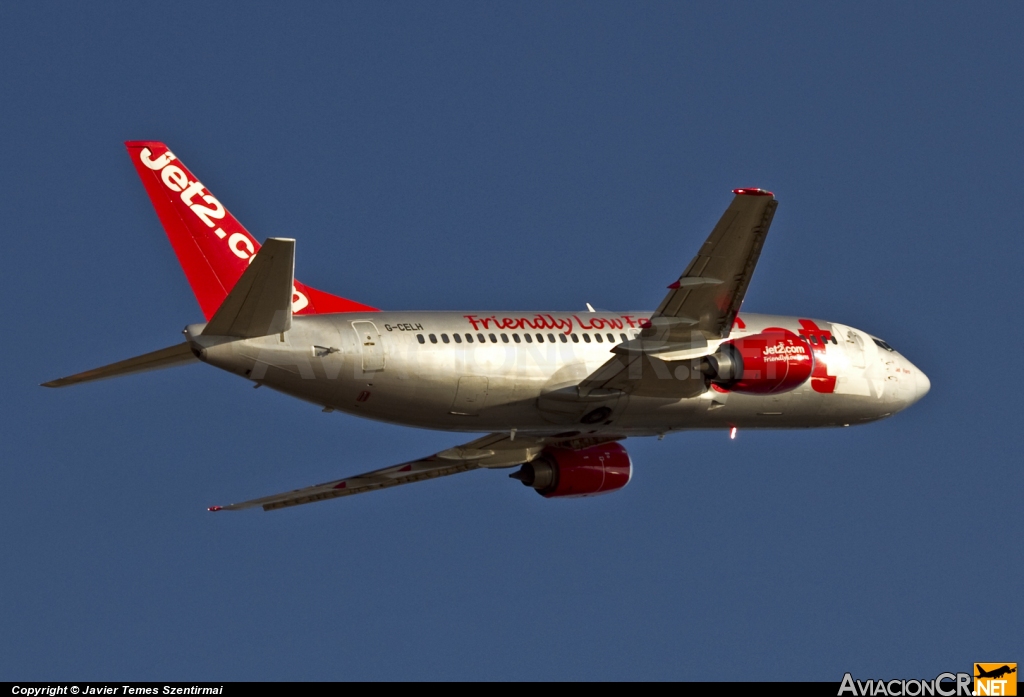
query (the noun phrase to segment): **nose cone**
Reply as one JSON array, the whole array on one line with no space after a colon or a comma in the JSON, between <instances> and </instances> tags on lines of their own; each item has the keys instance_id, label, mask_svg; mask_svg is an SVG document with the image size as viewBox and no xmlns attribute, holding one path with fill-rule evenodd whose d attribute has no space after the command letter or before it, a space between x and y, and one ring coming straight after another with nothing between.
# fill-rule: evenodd
<instances>
[{"instance_id":1,"label":"nose cone","mask_svg":"<svg viewBox=\"0 0 1024 697\"><path fill-rule=\"evenodd\" d=\"M913 380L910 398L908 401L907 406L914 404L922 398L929 392L931 385L930 381L926 374L918 368L911 364L911 369Z\"/></svg>"},{"instance_id":2,"label":"nose cone","mask_svg":"<svg viewBox=\"0 0 1024 697\"><path fill-rule=\"evenodd\" d=\"M916 389L916 396L915 401L917 401L924 397L930 390L931 385L930 380L924 372L915 367Z\"/></svg>"}]
</instances>

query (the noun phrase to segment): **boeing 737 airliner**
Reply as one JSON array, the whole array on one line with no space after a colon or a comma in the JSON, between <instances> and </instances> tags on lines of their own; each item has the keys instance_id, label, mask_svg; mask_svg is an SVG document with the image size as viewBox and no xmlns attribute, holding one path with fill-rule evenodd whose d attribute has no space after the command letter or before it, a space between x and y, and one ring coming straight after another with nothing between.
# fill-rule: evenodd
<instances>
[{"instance_id":1,"label":"boeing 737 airliner","mask_svg":"<svg viewBox=\"0 0 1024 697\"><path fill-rule=\"evenodd\" d=\"M630 482L633 466L621 440L695 429L843 427L882 419L910 406L930 390L927 376L882 339L851 327L818 319L739 313L777 205L774 194L760 189L738 189L718 224L654 312L414 312L384 311L307 286L294 279L295 240L270 237L262 247L163 143L127 142L128 151L207 321L186 326L184 343L44 384L58 387L200 361L251 381L337 411L399 424L486 435L424 458L311 487L209 510L278 509L478 469L517 468L509 475L547 497L586 496L618 490Z\"/></svg>"}]
</instances>

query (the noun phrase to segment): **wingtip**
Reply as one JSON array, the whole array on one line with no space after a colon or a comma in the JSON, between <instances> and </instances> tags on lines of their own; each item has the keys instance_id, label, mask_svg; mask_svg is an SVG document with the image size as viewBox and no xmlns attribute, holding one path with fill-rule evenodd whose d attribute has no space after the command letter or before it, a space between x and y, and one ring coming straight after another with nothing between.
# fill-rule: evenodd
<instances>
[{"instance_id":1,"label":"wingtip","mask_svg":"<svg viewBox=\"0 0 1024 697\"><path fill-rule=\"evenodd\" d=\"M213 512L215 512L223 510L223 506L210 506L209 508L208 506L208 511Z\"/></svg>"},{"instance_id":2,"label":"wingtip","mask_svg":"<svg viewBox=\"0 0 1024 697\"><path fill-rule=\"evenodd\" d=\"M732 192L736 195L763 196L774 196L773 192L758 188L751 187L749 188L741 188L733 189Z\"/></svg>"}]
</instances>

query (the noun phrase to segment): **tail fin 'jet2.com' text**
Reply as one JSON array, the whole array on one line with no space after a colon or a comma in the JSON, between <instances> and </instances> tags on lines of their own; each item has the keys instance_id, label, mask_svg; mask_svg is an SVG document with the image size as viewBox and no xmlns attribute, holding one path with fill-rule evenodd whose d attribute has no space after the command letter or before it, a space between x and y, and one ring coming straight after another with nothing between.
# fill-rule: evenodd
<instances>
[{"instance_id":1,"label":"tail fin 'jet2.com' text","mask_svg":"<svg viewBox=\"0 0 1024 697\"><path fill-rule=\"evenodd\" d=\"M654 312L387 312L307 286L294 278L295 240L271 237L261 246L163 143L127 142L127 149L207 320L186 326L184 343L44 384L58 387L199 361L332 410L405 425L486 435L420 459L315 486L210 510L288 507L478 469L516 468L510 475L547 497L596 495L621 488L631 480L633 466L621 440L691 429L782 428L849 426L888 417L919 400L931 387L926 375L881 339L854 328L818 319L739 313L778 202L769 191L740 188L707 239Z\"/></svg>"}]
</instances>

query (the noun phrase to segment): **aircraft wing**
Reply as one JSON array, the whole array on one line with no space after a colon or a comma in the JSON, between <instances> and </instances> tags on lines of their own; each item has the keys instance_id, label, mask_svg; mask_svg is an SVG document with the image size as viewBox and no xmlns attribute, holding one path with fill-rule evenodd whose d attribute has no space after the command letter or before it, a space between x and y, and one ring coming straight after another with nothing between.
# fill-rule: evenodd
<instances>
[{"instance_id":1,"label":"aircraft wing","mask_svg":"<svg viewBox=\"0 0 1024 697\"><path fill-rule=\"evenodd\" d=\"M694 258L677 281L669 286L670 291L660 304L652 317L676 320L664 324L670 327L675 325L687 332L697 330L709 338L727 338L738 312L758 260L778 203L770 192L757 189L736 189L734 199ZM665 340L670 342L676 332L671 330Z\"/></svg>"},{"instance_id":2,"label":"aircraft wing","mask_svg":"<svg viewBox=\"0 0 1024 697\"><path fill-rule=\"evenodd\" d=\"M691 361L713 351L708 342L727 338L745 295L778 203L772 193L759 189L735 189L733 200L696 255L662 301L639 337L614 347L614 356L578 386L582 397L603 390L614 390L649 396L686 398L701 394L706 388L703 377L692 370Z\"/></svg>"},{"instance_id":3,"label":"aircraft wing","mask_svg":"<svg viewBox=\"0 0 1024 697\"><path fill-rule=\"evenodd\" d=\"M247 509L260 506L266 511L336 498L454 474L480 468L511 467L532 460L547 445L547 439L518 436L513 439L506 433L496 433L479 438L469 443L416 460L321 484L231 505L209 507L211 511Z\"/></svg>"}]
</instances>

